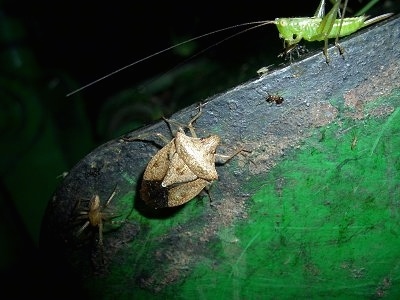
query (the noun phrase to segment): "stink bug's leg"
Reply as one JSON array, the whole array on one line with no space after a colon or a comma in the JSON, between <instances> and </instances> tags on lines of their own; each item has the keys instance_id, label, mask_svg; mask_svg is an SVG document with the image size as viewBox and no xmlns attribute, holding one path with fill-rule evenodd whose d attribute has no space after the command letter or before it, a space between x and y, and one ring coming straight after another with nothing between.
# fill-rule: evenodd
<instances>
[{"instance_id":1,"label":"stink bug's leg","mask_svg":"<svg viewBox=\"0 0 400 300\"><path fill-rule=\"evenodd\" d=\"M171 124L173 124L177 126L179 131L182 131L183 133L183 128L187 126L177 121L163 117L162 117L164 121L168 124L169 128L172 133L173 134L174 134L172 128L171 129Z\"/></svg>"},{"instance_id":2,"label":"stink bug's leg","mask_svg":"<svg viewBox=\"0 0 400 300\"><path fill-rule=\"evenodd\" d=\"M211 207L214 206L213 203L210 191L212 186L212 183L209 183L211 184L205 186L201 192L201 195L204 196L206 195L208 198L209 199L209 203Z\"/></svg>"},{"instance_id":3,"label":"stink bug's leg","mask_svg":"<svg viewBox=\"0 0 400 300\"><path fill-rule=\"evenodd\" d=\"M198 113L189 121L188 126L189 129L191 133L192 137L194 137L196 138L197 136L194 130L193 123L200 117L202 113L202 109L203 105L202 103L199 103L198 109L199 109Z\"/></svg>"},{"instance_id":4,"label":"stink bug's leg","mask_svg":"<svg viewBox=\"0 0 400 300\"><path fill-rule=\"evenodd\" d=\"M154 143L156 145L160 146L158 143L149 139L146 138L153 135L154 135L161 139L162 141L165 145L169 143L170 141L170 140L160 133L146 133L148 134L141 135L134 137L122 137L121 140L127 142L138 141L142 141Z\"/></svg>"},{"instance_id":5,"label":"stink bug's leg","mask_svg":"<svg viewBox=\"0 0 400 300\"><path fill-rule=\"evenodd\" d=\"M210 186L206 186L204 189L204 191L207 195L209 199L210 206L213 206L212 201L211 195L210 192Z\"/></svg>"},{"instance_id":6,"label":"stink bug's leg","mask_svg":"<svg viewBox=\"0 0 400 300\"><path fill-rule=\"evenodd\" d=\"M183 132L183 128L185 127L189 129L191 133L192 137L197 138L197 136L194 129L193 123L199 118L202 113L202 110L203 104L200 103L199 106L199 112L191 119L187 125L183 125L183 124L178 122L174 120L168 119L164 117L163 118L167 123L170 127L171 133L172 131L171 124L176 124L174 125L178 126L179 130Z\"/></svg>"},{"instance_id":7,"label":"stink bug's leg","mask_svg":"<svg viewBox=\"0 0 400 300\"><path fill-rule=\"evenodd\" d=\"M198 113L189 121L188 126L188 127L192 126L192 122L193 123L201 116L202 112L202 109L204 105L205 104L199 103L198 109L199 109Z\"/></svg>"},{"instance_id":8,"label":"stink bug's leg","mask_svg":"<svg viewBox=\"0 0 400 300\"><path fill-rule=\"evenodd\" d=\"M165 144L168 144L170 140L160 133L155 133L155 135L161 139Z\"/></svg>"},{"instance_id":9,"label":"stink bug's leg","mask_svg":"<svg viewBox=\"0 0 400 300\"><path fill-rule=\"evenodd\" d=\"M243 152L247 152L248 153L252 151L247 150L242 147L240 148L232 154L230 155L215 154L215 156L220 158L221 160L217 163L223 165L227 163L234 157L239 154Z\"/></svg>"}]
</instances>

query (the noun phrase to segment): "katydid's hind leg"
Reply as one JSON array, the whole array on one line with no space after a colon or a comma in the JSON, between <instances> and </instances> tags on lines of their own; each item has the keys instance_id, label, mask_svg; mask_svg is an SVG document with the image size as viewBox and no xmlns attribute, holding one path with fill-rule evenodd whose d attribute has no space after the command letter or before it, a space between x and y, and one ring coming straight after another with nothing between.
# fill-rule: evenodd
<instances>
[{"instance_id":1,"label":"katydid's hind leg","mask_svg":"<svg viewBox=\"0 0 400 300\"><path fill-rule=\"evenodd\" d=\"M326 63L329 64L330 60L329 54L328 51L328 39L326 38L324 42L324 46L323 53L326 59Z\"/></svg>"},{"instance_id":2,"label":"katydid's hind leg","mask_svg":"<svg viewBox=\"0 0 400 300\"><path fill-rule=\"evenodd\" d=\"M344 57L344 50L339 43L339 37L345 15L346 10L347 8L348 0L345 0L345 2L343 8L342 13L340 13L340 9L338 7L338 14L340 18L341 19L339 28L338 33L335 39L335 45L337 49L338 49L341 56Z\"/></svg>"},{"instance_id":3,"label":"katydid's hind leg","mask_svg":"<svg viewBox=\"0 0 400 300\"><path fill-rule=\"evenodd\" d=\"M317 34L315 38L316 39L324 40L324 47L323 52L326 59L326 63L329 64L330 60L328 52L328 44L329 36L335 23L336 22L340 4L342 0L337 0L334 4L330 11L323 17L317 30Z\"/></svg>"},{"instance_id":4,"label":"katydid's hind leg","mask_svg":"<svg viewBox=\"0 0 400 300\"><path fill-rule=\"evenodd\" d=\"M338 50L340 55L344 58L344 52L345 52L343 47L339 44L338 40L339 39L335 40L335 45Z\"/></svg>"},{"instance_id":5,"label":"katydid's hind leg","mask_svg":"<svg viewBox=\"0 0 400 300\"><path fill-rule=\"evenodd\" d=\"M328 51L328 39L325 39L325 43L323 51L324 55L326 59L326 63L329 64L330 62L330 57ZM336 47L339 51L340 55L344 58L344 50L339 43L335 41L335 45Z\"/></svg>"}]
</instances>

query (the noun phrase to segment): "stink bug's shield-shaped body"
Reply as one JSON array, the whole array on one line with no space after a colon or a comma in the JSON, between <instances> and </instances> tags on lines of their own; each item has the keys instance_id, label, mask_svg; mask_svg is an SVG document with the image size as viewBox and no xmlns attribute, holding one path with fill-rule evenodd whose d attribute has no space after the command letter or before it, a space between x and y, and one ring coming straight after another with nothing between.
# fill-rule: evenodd
<instances>
[{"instance_id":1,"label":"stink bug's shield-shaped body","mask_svg":"<svg viewBox=\"0 0 400 300\"><path fill-rule=\"evenodd\" d=\"M144 173L140 191L142 200L149 206L155 208L172 207L182 205L195 197L207 186L213 181L218 179L218 175L215 167L215 157L216 149L220 142L220 138L215 135L205 138L190 137L179 131L173 139L168 144L158 151L148 164Z\"/></svg>"}]
</instances>

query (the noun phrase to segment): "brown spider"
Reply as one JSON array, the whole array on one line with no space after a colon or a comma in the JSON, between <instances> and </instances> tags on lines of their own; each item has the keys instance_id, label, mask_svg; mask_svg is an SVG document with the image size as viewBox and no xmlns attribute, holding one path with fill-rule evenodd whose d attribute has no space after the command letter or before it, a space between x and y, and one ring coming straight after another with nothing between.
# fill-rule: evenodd
<instances>
[{"instance_id":1,"label":"brown spider","mask_svg":"<svg viewBox=\"0 0 400 300\"><path fill-rule=\"evenodd\" d=\"M101 247L103 244L103 226L104 222L108 221L116 217L113 213L104 211L108 206L115 195L117 190L114 189L113 193L112 193L103 207L100 203L100 197L96 194L90 199L88 207L89 208L79 211L78 219L87 219L83 225L77 230L76 236L78 236L90 225L93 227L98 227L99 241L98 243Z\"/></svg>"}]
</instances>

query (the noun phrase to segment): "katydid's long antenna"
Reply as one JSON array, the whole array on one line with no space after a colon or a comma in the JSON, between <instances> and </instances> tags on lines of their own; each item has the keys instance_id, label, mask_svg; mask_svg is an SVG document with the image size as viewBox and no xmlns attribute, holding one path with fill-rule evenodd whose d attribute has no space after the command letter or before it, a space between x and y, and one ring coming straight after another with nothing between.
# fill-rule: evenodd
<instances>
[{"instance_id":1,"label":"katydid's long antenna","mask_svg":"<svg viewBox=\"0 0 400 300\"><path fill-rule=\"evenodd\" d=\"M265 24L269 24L274 21L255 21L253 22L249 22L235 25L224 28L207 33L190 39L180 43L174 45L154 53L134 62L127 65L118 69L87 84L67 94L66 97L68 97L89 87L109 77L126 69L146 60L175 48L182 45L204 37L224 31L240 27L258 24L261 26ZM254 26L257 27L259 26Z\"/></svg>"},{"instance_id":2,"label":"katydid's long antenna","mask_svg":"<svg viewBox=\"0 0 400 300\"><path fill-rule=\"evenodd\" d=\"M274 24L277 22L273 21L261 21L259 22L261 23L257 22L257 25L245 29L241 31L231 35L207 47L192 55L178 64L176 65L171 69L166 72L161 74L160 76L163 76L174 70L180 66L186 63L190 60L200 55L210 49L224 42L244 33L257 28L260 27L264 26L268 24Z\"/></svg>"}]
</instances>

